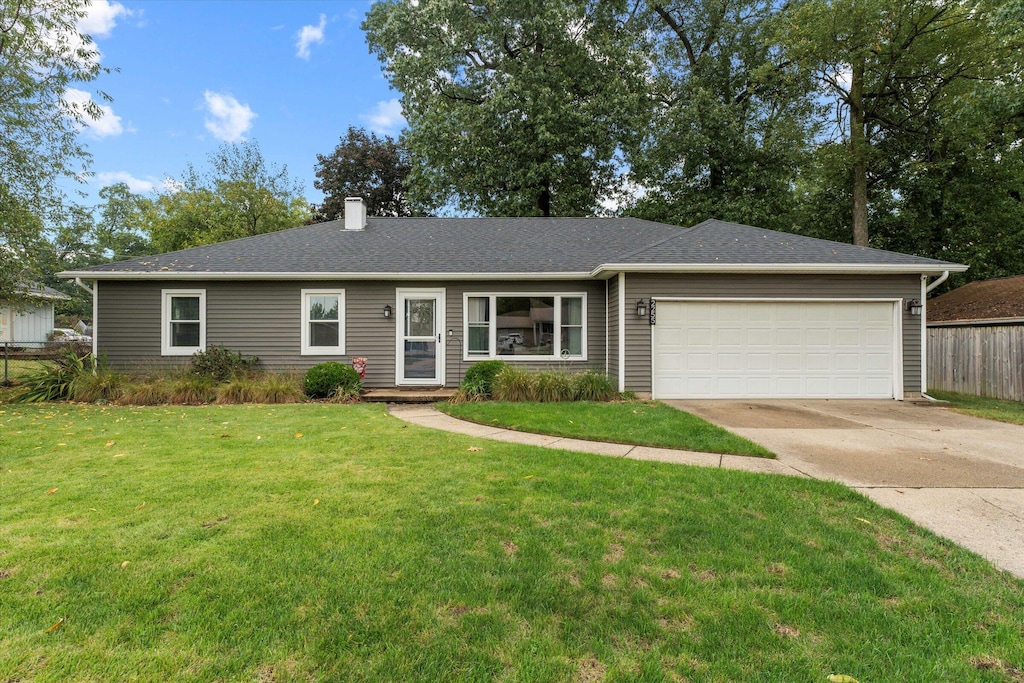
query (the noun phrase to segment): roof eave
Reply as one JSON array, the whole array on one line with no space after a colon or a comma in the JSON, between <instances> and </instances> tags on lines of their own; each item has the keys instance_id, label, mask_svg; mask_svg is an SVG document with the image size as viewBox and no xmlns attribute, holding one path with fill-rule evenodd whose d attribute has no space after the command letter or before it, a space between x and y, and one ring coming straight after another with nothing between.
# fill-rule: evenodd
<instances>
[{"instance_id":1,"label":"roof eave","mask_svg":"<svg viewBox=\"0 0 1024 683\"><path fill-rule=\"evenodd\" d=\"M434 281L455 280L502 279L533 280L576 279L591 279L592 275L586 271L552 272L481 272L477 273L413 272L218 272L196 271L63 271L56 275L65 279L78 278L89 280L244 280L428 280Z\"/></svg>"},{"instance_id":2,"label":"roof eave","mask_svg":"<svg viewBox=\"0 0 1024 683\"><path fill-rule=\"evenodd\" d=\"M611 263L600 265L589 274L594 277L602 277L603 274L619 272L634 273L747 273L770 274L776 273L797 274L905 274L938 275L944 272L962 272L967 270L968 266L960 264L841 264L815 263L777 263L761 264L727 263L663 264L621 264Z\"/></svg>"}]
</instances>

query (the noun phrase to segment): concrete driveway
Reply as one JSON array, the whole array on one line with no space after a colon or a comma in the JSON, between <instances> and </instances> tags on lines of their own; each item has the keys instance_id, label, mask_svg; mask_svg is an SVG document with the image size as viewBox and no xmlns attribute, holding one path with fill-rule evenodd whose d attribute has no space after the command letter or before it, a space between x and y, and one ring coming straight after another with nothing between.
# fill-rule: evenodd
<instances>
[{"instance_id":1,"label":"concrete driveway","mask_svg":"<svg viewBox=\"0 0 1024 683\"><path fill-rule=\"evenodd\" d=\"M943 536L986 557L1000 567L1024 578L1024 427L961 415L936 405L891 401L829 400L767 401L664 401L773 449L781 462L812 477L842 482Z\"/></svg>"}]
</instances>

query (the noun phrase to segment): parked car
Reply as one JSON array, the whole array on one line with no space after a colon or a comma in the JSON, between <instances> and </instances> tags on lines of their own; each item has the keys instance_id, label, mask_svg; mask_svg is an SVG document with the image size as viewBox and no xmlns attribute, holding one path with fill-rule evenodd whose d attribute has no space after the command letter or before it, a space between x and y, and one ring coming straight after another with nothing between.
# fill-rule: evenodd
<instances>
[{"instance_id":1,"label":"parked car","mask_svg":"<svg viewBox=\"0 0 1024 683\"><path fill-rule=\"evenodd\" d=\"M52 335L52 340L58 342L79 342L92 343L92 338L90 335L82 334L70 328L54 328Z\"/></svg>"}]
</instances>

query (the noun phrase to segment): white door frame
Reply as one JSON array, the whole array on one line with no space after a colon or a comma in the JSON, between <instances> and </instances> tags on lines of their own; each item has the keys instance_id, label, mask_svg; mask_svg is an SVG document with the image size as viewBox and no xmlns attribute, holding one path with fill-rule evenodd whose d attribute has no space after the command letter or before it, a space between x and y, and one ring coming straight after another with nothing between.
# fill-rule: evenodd
<instances>
[{"instance_id":1,"label":"white door frame","mask_svg":"<svg viewBox=\"0 0 1024 683\"><path fill-rule=\"evenodd\" d=\"M700 297L658 296L654 295L649 298L659 302L753 302L776 303L804 302L815 303L890 303L893 307L893 353L892 370L893 376L892 399L903 400L904 389L903 374L903 299L890 297L863 298L845 297ZM653 395L655 368L654 333L652 329L650 336L651 382L652 398L659 398Z\"/></svg>"},{"instance_id":2,"label":"white door frame","mask_svg":"<svg viewBox=\"0 0 1024 683\"><path fill-rule=\"evenodd\" d=\"M396 288L396 353L395 358L396 386L444 386L446 374L444 326L446 319L446 288ZM404 378L405 324L406 300L418 298L434 298L436 302L434 322L434 330L436 374L433 378Z\"/></svg>"}]
</instances>

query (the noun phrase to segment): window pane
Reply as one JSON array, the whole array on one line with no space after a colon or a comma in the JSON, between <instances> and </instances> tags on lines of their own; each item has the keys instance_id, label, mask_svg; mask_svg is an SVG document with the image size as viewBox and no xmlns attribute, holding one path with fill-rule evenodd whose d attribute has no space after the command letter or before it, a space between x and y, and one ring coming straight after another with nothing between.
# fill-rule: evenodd
<instances>
[{"instance_id":1,"label":"window pane","mask_svg":"<svg viewBox=\"0 0 1024 683\"><path fill-rule=\"evenodd\" d=\"M176 347L182 347L195 348L200 346L200 323L196 322L171 322L171 346Z\"/></svg>"},{"instance_id":2,"label":"window pane","mask_svg":"<svg viewBox=\"0 0 1024 683\"><path fill-rule=\"evenodd\" d=\"M336 295L314 295L308 297L309 305L309 320L328 320L335 321L339 320L338 312L339 308L339 297Z\"/></svg>"},{"instance_id":3,"label":"window pane","mask_svg":"<svg viewBox=\"0 0 1024 683\"><path fill-rule=\"evenodd\" d=\"M309 346L314 347L335 347L339 346L339 322L310 322Z\"/></svg>"},{"instance_id":4,"label":"window pane","mask_svg":"<svg viewBox=\"0 0 1024 683\"><path fill-rule=\"evenodd\" d=\"M200 298L197 296L171 296L171 320L181 320L196 321L200 320Z\"/></svg>"},{"instance_id":5,"label":"window pane","mask_svg":"<svg viewBox=\"0 0 1024 683\"><path fill-rule=\"evenodd\" d=\"M582 328L578 327L562 327L561 348L569 351L570 354L575 356L582 355Z\"/></svg>"},{"instance_id":6,"label":"window pane","mask_svg":"<svg viewBox=\"0 0 1024 683\"><path fill-rule=\"evenodd\" d=\"M432 337L435 333L434 319L435 299L406 299L406 336L421 337Z\"/></svg>"},{"instance_id":7,"label":"window pane","mask_svg":"<svg viewBox=\"0 0 1024 683\"><path fill-rule=\"evenodd\" d=\"M409 379L434 379L436 375L436 341L406 341L404 352L404 378Z\"/></svg>"},{"instance_id":8,"label":"window pane","mask_svg":"<svg viewBox=\"0 0 1024 683\"><path fill-rule=\"evenodd\" d=\"M561 325L572 325L577 326L582 325L582 298L576 297L562 297Z\"/></svg>"},{"instance_id":9,"label":"window pane","mask_svg":"<svg viewBox=\"0 0 1024 683\"><path fill-rule=\"evenodd\" d=\"M471 325L468 330L468 335L467 348L470 353L489 353L489 327L485 325L483 326L475 326Z\"/></svg>"},{"instance_id":10,"label":"window pane","mask_svg":"<svg viewBox=\"0 0 1024 683\"><path fill-rule=\"evenodd\" d=\"M489 322L489 298L485 297L470 297L467 301L467 319L469 323L482 323Z\"/></svg>"},{"instance_id":11,"label":"window pane","mask_svg":"<svg viewBox=\"0 0 1024 683\"><path fill-rule=\"evenodd\" d=\"M550 356L554 355L552 347L554 335L554 297L496 297L497 355L539 355Z\"/></svg>"}]
</instances>

